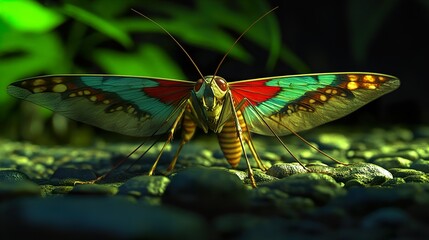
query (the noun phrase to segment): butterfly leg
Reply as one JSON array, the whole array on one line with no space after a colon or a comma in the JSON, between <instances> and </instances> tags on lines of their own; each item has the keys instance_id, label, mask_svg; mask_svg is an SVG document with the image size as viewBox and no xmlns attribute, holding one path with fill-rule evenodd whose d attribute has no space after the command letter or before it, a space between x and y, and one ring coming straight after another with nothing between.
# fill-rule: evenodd
<instances>
[{"instance_id":1,"label":"butterfly leg","mask_svg":"<svg viewBox=\"0 0 429 240\"><path fill-rule=\"evenodd\" d=\"M185 144L190 141L194 134L196 130L197 124L192 120L191 115L191 105L187 104L186 111L183 118L182 125L182 130L181 139L182 139L176 152L168 168L167 167L167 172L171 172L174 168L177 161L179 155L184 145Z\"/></svg>"},{"instance_id":2,"label":"butterfly leg","mask_svg":"<svg viewBox=\"0 0 429 240\"><path fill-rule=\"evenodd\" d=\"M168 134L168 137L160 151L153 165L148 174L149 176L153 175L153 171L154 172L162 154L166 146L170 143L173 138L174 134L178 124L182 118L184 114L186 107L184 107L174 122Z\"/></svg>"}]
</instances>

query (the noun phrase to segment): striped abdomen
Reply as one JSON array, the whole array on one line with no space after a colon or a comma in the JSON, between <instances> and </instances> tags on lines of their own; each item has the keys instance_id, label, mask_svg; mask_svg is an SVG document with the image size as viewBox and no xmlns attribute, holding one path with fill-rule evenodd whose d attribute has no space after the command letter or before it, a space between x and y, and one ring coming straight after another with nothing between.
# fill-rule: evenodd
<instances>
[{"instance_id":1,"label":"striped abdomen","mask_svg":"<svg viewBox=\"0 0 429 240\"><path fill-rule=\"evenodd\" d=\"M191 112L189 105L187 105L185 113L183 118L182 125L181 139L183 144L191 140L196 130L197 125L196 124L191 118L190 116Z\"/></svg>"},{"instance_id":2,"label":"striped abdomen","mask_svg":"<svg viewBox=\"0 0 429 240\"><path fill-rule=\"evenodd\" d=\"M220 147L224 155L228 162L232 167L236 167L239 163L241 158L242 153L242 149L240 141L237 134L237 130L235 121L233 117L225 123L221 132L217 134L218 139ZM242 115L240 111L237 111L238 120L242 129L243 141L247 139L248 130L246 124Z\"/></svg>"}]
</instances>

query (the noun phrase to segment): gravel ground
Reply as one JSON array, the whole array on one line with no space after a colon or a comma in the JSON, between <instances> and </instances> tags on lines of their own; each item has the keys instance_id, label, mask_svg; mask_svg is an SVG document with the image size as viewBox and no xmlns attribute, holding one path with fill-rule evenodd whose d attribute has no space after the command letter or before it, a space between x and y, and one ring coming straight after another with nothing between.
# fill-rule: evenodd
<instances>
[{"instance_id":1,"label":"gravel ground","mask_svg":"<svg viewBox=\"0 0 429 240\"><path fill-rule=\"evenodd\" d=\"M283 139L304 164L306 168L296 163L282 146L271 137L255 137L256 146L263 161L270 168L266 172L253 168L258 188L251 189L244 161L235 169L230 168L224 158L214 137L199 137L185 146L173 173L166 173L166 169L178 145L172 144L163 155L154 176L146 176L162 145L156 145L139 160L145 149L140 150L104 179L94 184L75 184L76 181L89 181L106 172L117 162L126 157L139 143L100 143L91 147L81 148L61 146L49 147L0 139L0 223L2 227L2 239L30 236L71 239L83 237L169 239L324 239L429 239L429 131L429 127L422 126L411 129L404 127L389 127L365 129L320 128L315 131L304 133L306 139L337 159L350 164L346 165L337 164L309 147L295 137L289 135Z\"/></svg>"}]
</instances>

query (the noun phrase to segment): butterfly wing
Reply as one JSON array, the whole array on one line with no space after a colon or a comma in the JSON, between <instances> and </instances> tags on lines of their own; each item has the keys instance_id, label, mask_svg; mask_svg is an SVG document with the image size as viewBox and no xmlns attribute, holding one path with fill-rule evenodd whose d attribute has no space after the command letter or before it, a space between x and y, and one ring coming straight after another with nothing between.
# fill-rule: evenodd
<instances>
[{"instance_id":1,"label":"butterfly wing","mask_svg":"<svg viewBox=\"0 0 429 240\"><path fill-rule=\"evenodd\" d=\"M236 105L244 99L248 99L248 104L244 105L243 111L250 131L264 135L273 135L267 126L268 123L277 135L285 135L290 133L289 129L296 132L312 128L344 116L352 112L371 101L399 87L400 83L396 77L374 73L325 73L321 74L293 75L265 78L235 82L229 84ZM265 122L259 117L256 110L262 115Z\"/></svg>"},{"instance_id":2,"label":"butterfly wing","mask_svg":"<svg viewBox=\"0 0 429 240\"><path fill-rule=\"evenodd\" d=\"M185 107L185 103L189 98L194 82L144 77L104 75L52 75L26 79L8 85L8 93L12 96L26 100L50 109L69 118L112 131L131 136L149 136L166 133L179 115L178 108Z\"/></svg>"}]
</instances>

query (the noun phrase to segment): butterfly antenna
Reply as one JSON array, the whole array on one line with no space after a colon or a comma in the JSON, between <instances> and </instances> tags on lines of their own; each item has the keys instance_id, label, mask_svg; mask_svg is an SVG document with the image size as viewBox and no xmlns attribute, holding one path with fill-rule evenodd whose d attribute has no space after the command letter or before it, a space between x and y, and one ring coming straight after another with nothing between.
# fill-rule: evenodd
<instances>
[{"instance_id":1,"label":"butterfly antenna","mask_svg":"<svg viewBox=\"0 0 429 240\"><path fill-rule=\"evenodd\" d=\"M265 17L278 8L280 8L277 6L265 13L257 19L249 26L247 28L235 41L231 46L227 52L225 54L219 63L213 75L215 77L219 70L221 65L222 65L226 58L235 46L244 35L258 22ZM213 82L213 79L212 80Z\"/></svg>"},{"instance_id":2,"label":"butterfly antenna","mask_svg":"<svg viewBox=\"0 0 429 240\"><path fill-rule=\"evenodd\" d=\"M152 19L138 11L132 8L131 9L131 10L143 17L150 21L156 25L166 33L181 49L187 56L194 66L198 72L202 79L203 78L204 80L204 75L203 75L195 62L188 52L185 49L174 36L169 33L164 27Z\"/></svg>"}]
</instances>

